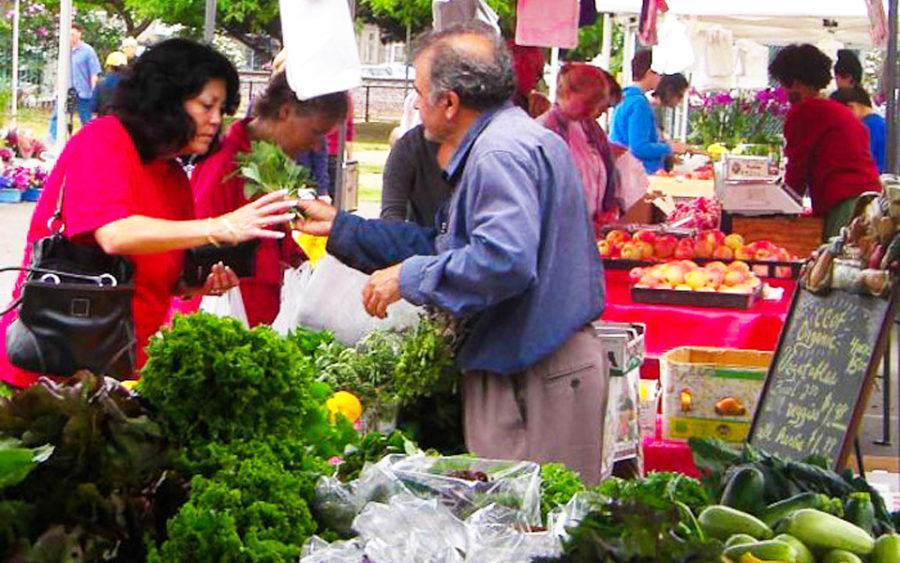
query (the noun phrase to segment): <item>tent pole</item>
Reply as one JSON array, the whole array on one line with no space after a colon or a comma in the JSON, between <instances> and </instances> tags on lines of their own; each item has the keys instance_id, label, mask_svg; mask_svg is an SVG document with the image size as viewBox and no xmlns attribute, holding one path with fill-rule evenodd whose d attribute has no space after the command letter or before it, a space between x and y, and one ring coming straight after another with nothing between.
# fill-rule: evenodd
<instances>
[{"instance_id":1,"label":"tent pole","mask_svg":"<svg viewBox=\"0 0 900 563\"><path fill-rule=\"evenodd\" d=\"M68 134L67 120L67 100L71 74L71 36L72 12L72 0L60 0L59 30L59 48L56 93L56 101L57 123L56 132L57 154L61 154L62 150L66 143Z\"/></svg>"},{"instance_id":2,"label":"tent pole","mask_svg":"<svg viewBox=\"0 0 900 563\"><path fill-rule=\"evenodd\" d=\"M344 175L345 153L347 145L347 117L340 122L338 129L338 145L337 149L335 170L334 187L334 199L332 203L337 209L343 209L346 202L344 202ZM348 0L351 21L355 18L356 10L356 0ZM349 118L353 119L352 112ZM407 43L407 50L410 44Z\"/></svg>"},{"instance_id":3,"label":"tent pole","mask_svg":"<svg viewBox=\"0 0 900 563\"><path fill-rule=\"evenodd\" d=\"M204 30L203 35L204 42L211 44L214 38L217 6L216 0L206 0L205 5Z\"/></svg>"},{"instance_id":4,"label":"tent pole","mask_svg":"<svg viewBox=\"0 0 900 563\"><path fill-rule=\"evenodd\" d=\"M550 80L550 84L548 84L550 101L555 103L557 92L557 80L559 72L559 47L551 47L551 60L550 64L551 68Z\"/></svg>"},{"instance_id":5,"label":"tent pole","mask_svg":"<svg viewBox=\"0 0 900 563\"><path fill-rule=\"evenodd\" d=\"M604 69L608 70L610 65L612 41L612 14L604 13L603 16L602 40L600 58L601 63Z\"/></svg>"},{"instance_id":6,"label":"tent pole","mask_svg":"<svg viewBox=\"0 0 900 563\"><path fill-rule=\"evenodd\" d=\"M633 78L631 70L631 61L635 54L636 32L635 27L634 18L630 18L626 24L625 37L625 42L623 51L622 70L622 87L631 85Z\"/></svg>"},{"instance_id":7,"label":"tent pole","mask_svg":"<svg viewBox=\"0 0 900 563\"><path fill-rule=\"evenodd\" d=\"M10 109L10 123L11 127L16 127L17 123L18 80L19 74L18 64L19 60L20 0L15 0L12 25L13 29L12 48L11 104Z\"/></svg>"},{"instance_id":8,"label":"tent pole","mask_svg":"<svg viewBox=\"0 0 900 563\"><path fill-rule=\"evenodd\" d=\"M885 64L885 92L887 99L887 137L886 172L896 174L900 173L900 144L897 137L900 132L900 120L898 114L898 76L897 65L898 35L898 0L888 0L888 43Z\"/></svg>"}]
</instances>

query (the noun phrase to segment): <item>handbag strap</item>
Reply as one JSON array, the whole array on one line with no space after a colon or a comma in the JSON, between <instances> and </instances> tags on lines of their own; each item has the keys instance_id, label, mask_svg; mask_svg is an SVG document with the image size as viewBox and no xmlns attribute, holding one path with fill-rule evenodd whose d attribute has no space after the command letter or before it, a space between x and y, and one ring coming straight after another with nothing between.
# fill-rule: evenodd
<instances>
[{"instance_id":1,"label":"handbag strap","mask_svg":"<svg viewBox=\"0 0 900 563\"><path fill-rule=\"evenodd\" d=\"M64 176L61 183L56 207L52 216L48 219L47 226L48 230L55 234L63 234L66 226L62 216L64 197L64 190L66 181L66 177ZM54 229L54 224L58 224L58 229Z\"/></svg>"},{"instance_id":2,"label":"handbag strap","mask_svg":"<svg viewBox=\"0 0 900 563\"><path fill-rule=\"evenodd\" d=\"M17 267L0 268L0 273L12 271L24 271L26 272L57 276L57 279L65 277L68 278L95 282L98 286L114 287L118 285L116 278L109 274L104 274L97 276L79 274L39 268ZM6 308L0 311L0 316L4 316L10 311L17 308L22 302L21 296ZM107 283L110 279L113 283Z\"/></svg>"}]
</instances>

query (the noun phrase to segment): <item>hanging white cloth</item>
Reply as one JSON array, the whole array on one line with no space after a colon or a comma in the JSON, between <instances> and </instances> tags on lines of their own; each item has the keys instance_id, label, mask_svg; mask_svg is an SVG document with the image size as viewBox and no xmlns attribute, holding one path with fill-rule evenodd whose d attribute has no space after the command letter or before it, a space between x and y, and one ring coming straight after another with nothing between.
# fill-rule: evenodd
<instances>
[{"instance_id":1,"label":"hanging white cloth","mask_svg":"<svg viewBox=\"0 0 900 563\"><path fill-rule=\"evenodd\" d=\"M688 32L688 28L674 14L666 14L658 30L658 44L653 47L653 69L659 73L664 74L682 73L693 65L695 61L694 50Z\"/></svg>"},{"instance_id":2,"label":"hanging white cloth","mask_svg":"<svg viewBox=\"0 0 900 563\"><path fill-rule=\"evenodd\" d=\"M739 39L735 44L737 87L744 89L758 89L765 88L769 85L768 72L768 59L769 51L767 47L751 40Z\"/></svg>"},{"instance_id":3,"label":"hanging white cloth","mask_svg":"<svg viewBox=\"0 0 900 563\"><path fill-rule=\"evenodd\" d=\"M360 63L353 23L347 2L326 0L279 0L284 43L287 56L286 69L289 86L301 101L329 93L349 90L361 85Z\"/></svg>"}]
</instances>

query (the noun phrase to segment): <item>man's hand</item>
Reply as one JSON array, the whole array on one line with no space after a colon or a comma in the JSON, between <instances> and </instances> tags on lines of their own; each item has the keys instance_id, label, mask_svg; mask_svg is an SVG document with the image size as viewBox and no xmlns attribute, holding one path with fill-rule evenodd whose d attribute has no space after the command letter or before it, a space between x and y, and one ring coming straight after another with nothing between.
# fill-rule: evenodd
<instances>
[{"instance_id":1,"label":"man's hand","mask_svg":"<svg viewBox=\"0 0 900 563\"><path fill-rule=\"evenodd\" d=\"M671 147L673 154L684 154L687 150L687 145L681 141L673 140L668 142Z\"/></svg>"},{"instance_id":2,"label":"man's hand","mask_svg":"<svg viewBox=\"0 0 900 563\"><path fill-rule=\"evenodd\" d=\"M373 273L369 278L363 292L363 300L366 311L372 316L386 319L388 306L400 299L400 277L401 263Z\"/></svg>"},{"instance_id":3,"label":"man's hand","mask_svg":"<svg viewBox=\"0 0 900 563\"><path fill-rule=\"evenodd\" d=\"M331 205L319 200L301 200L297 202L297 209L305 215L305 218L300 218L295 221L294 228L306 234L317 236L329 236L333 222L337 214L337 209Z\"/></svg>"}]
</instances>

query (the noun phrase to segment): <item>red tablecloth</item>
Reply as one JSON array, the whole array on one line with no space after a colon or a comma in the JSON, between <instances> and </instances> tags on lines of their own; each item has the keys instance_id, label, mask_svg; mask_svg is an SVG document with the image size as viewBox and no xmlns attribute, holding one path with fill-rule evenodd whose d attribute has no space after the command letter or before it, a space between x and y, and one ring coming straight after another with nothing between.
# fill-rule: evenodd
<instances>
[{"instance_id":1,"label":"red tablecloth","mask_svg":"<svg viewBox=\"0 0 900 563\"><path fill-rule=\"evenodd\" d=\"M642 370L642 378L658 378L659 372L658 359L663 353L680 346L700 346L771 351L776 347L780 331L786 319L796 282L791 280L766 279L770 286L786 288L781 301L759 301L749 310L659 305L632 302L627 271L606 270L606 306L601 319L608 321L642 323L646 325L645 342L647 360Z\"/></svg>"},{"instance_id":2,"label":"red tablecloth","mask_svg":"<svg viewBox=\"0 0 900 563\"><path fill-rule=\"evenodd\" d=\"M659 357L668 350L681 346L701 346L772 351L777 345L779 335L787 316L796 283L791 280L766 279L769 286L786 288L781 301L760 301L748 310L659 305L636 303L631 300L627 271L606 270L606 307L601 319L607 321L644 323L646 327L645 340L646 358L640 374L646 379L659 378ZM653 437L645 437L643 445L645 471L676 471L693 476L699 475L688 446L682 442L662 440L659 434Z\"/></svg>"}]
</instances>

